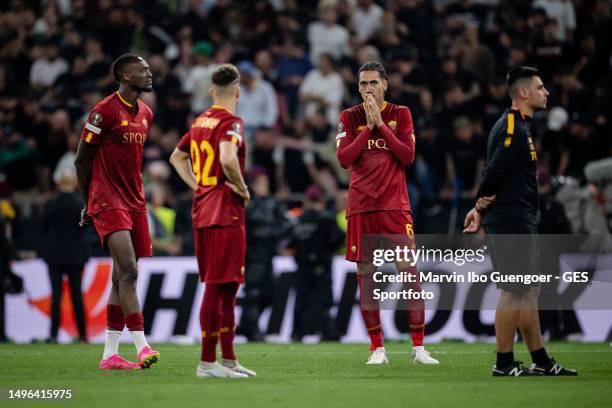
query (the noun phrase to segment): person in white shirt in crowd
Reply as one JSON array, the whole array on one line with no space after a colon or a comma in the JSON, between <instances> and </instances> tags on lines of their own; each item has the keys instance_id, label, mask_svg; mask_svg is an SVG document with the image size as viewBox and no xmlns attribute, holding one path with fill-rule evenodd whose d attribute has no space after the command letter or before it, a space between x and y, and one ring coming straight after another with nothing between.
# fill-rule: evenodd
<instances>
[{"instance_id":1,"label":"person in white shirt in crowd","mask_svg":"<svg viewBox=\"0 0 612 408\"><path fill-rule=\"evenodd\" d=\"M572 41L574 31L576 28L576 18L574 5L571 0L536 0L532 5L532 9L540 8L545 10L548 17L557 20L557 39L561 41Z\"/></svg>"},{"instance_id":2,"label":"person in white shirt in crowd","mask_svg":"<svg viewBox=\"0 0 612 408\"><path fill-rule=\"evenodd\" d=\"M310 118L320 109L324 109L327 122L334 127L337 123L337 119L339 115L341 103L344 95L344 84L342 78L334 69L334 61L332 55L323 52L319 57L319 61L318 68L312 69L306 76L299 89L300 110L306 119Z\"/></svg>"},{"instance_id":3,"label":"person in white shirt in crowd","mask_svg":"<svg viewBox=\"0 0 612 408\"><path fill-rule=\"evenodd\" d=\"M59 57L59 47L53 38L45 43L42 57L38 58L32 65L30 72L30 83L33 88L43 88L51 86L59 76L65 73L69 70L69 64L63 59Z\"/></svg>"},{"instance_id":4,"label":"person in white shirt in crowd","mask_svg":"<svg viewBox=\"0 0 612 408\"><path fill-rule=\"evenodd\" d=\"M335 6L327 3L323 3L319 8L319 19L309 24L307 28L307 36L310 47L311 64L316 65L319 61L319 57L321 53L329 53L337 60L344 56L351 54L350 45L350 35L348 30L337 23L337 12Z\"/></svg>"},{"instance_id":5,"label":"person in white shirt in crowd","mask_svg":"<svg viewBox=\"0 0 612 408\"><path fill-rule=\"evenodd\" d=\"M240 78L241 82L240 91L240 97L237 107L236 115L242 118L244 122L246 139L252 140L255 130L261 127L272 128L276 125L279 116L277 96L272 85L267 81L261 78L261 74L252 62L244 60L237 65L240 72Z\"/></svg>"},{"instance_id":6,"label":"person in white shirt in crowd","mask_svg":"<svg viewBox=\"0 0 612 408\"><path fill-rule=\"evenodd\" d=\"M358 0L357 7L353 13L351 21L353 30L355 32L356 38L359 44L364 44L375 34L382 28L382 26L384 11L382 7L377 4L372 0Z\"/></svg>"},{"instance_id":7,"label":"person in white shirt in crowd","mask_svg":"<svg viewBox=\"0 0 612 408\"><path fill-rule=\"evenodd\" d=\"M206 41L199 41L193 46L191 50L195 64L191 67L183 84L183 91L191 94L191 109L192 113L199 114L209 108L212 104L212 99L209 93L209 89L212 83L212 73L217 65L213 63L211 56L213 55L214 48L212 44Z\"/></svg>"}]
</instances>

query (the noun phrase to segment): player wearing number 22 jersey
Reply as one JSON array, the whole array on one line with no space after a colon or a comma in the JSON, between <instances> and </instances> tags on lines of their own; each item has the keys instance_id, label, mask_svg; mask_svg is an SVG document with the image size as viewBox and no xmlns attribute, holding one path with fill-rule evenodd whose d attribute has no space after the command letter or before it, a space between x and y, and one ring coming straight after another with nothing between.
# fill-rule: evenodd
<instances>
[{"instance_id":1,"label":"player wearing number 22 jersey","mask_svg":"<svg viewBox=\"0 0 612 408\"><path fill-rule=\"evenodd\" d=\"M193 226L195 230L195 247L198 260L201 281L208 283L244 282L245 235L245 211L244 200L225 184L227 180L219 160L219 144L223 141L228 141L237 146L239 163L243 175L245 170L245 148L243 134L244 125L242 120L220 106L213 106L197 118L178 144L178 149L189 154L198 186L194 198L192 210Z\"/></svg>"},{"instance_id":2,"label":"player wearing number 22 jersey","mask_svg":"<svg viewBox=\"0 0 612 408\"><path fill-rule=\"evenodd\" d=\"M212 85L210 92L215 105L196 118L188 132L182 138L171 156L170 161L180 176L195 192L192 213L196 256L201 280L206 284L200 314L202 345L200 361L195 373L199 378L220 377L234 378L255 376L257 372L247 369L238 363L233 346L235 327L235 315L234 311L236 296L239 286L244 280L244 264L246 247L245 228L245 204L249 202L250 196L243 177L245 164L244 126L242 120L233 114L240 94L240 77L237 68L230 64L223 64L216 68L212 75ZM222 364L216 362L216 344L221 343Z\"/></svg>"}]
</instances>

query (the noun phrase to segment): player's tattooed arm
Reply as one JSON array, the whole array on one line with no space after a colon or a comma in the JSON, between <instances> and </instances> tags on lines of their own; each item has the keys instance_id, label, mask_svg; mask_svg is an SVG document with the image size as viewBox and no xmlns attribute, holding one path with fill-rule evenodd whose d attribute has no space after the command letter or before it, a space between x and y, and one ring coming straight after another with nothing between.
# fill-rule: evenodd
<instances>
[{"instance_id":1,"label":"player's tattooed arm","mask_svg":"<svg viewBox=\"0 0 612 408\"><path fill-rule=\"evenodd\" d=\"M91 224L91 220L87 215L88 196L91 177L92 165L93 158L98 149L98 146L86 142L80 139L75 159L75 165L77 172L77 178L81 196L85 205L81 213L81 218L79 225L83 227Z\"/></svg>"},{"instance_id":2,"label":"player's tattooed arm","mask_svg":"<svg viewBox=\"0 0 612 408\"><path fill-rule=\"evenodd\" d=\"M246 205L250 199L250 195L247 187L242 175L238 158L237 151L238 149L236 145L228 141L223 141L219 143L220 156L219 154L219 161L224 173L228 180L226 183L232 190L232 191L240 196L244 199Z\"/></svg>"},{"instance_id":3,"label":"player's tattooed arm","mask_svg":"<svg viewBox=\"0 0 612 408\"><path fill-rule=\"evenodd\" d=\"M195 176L193 173L190 161L189 160L189 154L177 148L175 148L170 158L170 162L177 172L181 178L193 191L197 191L197 181Z\"/></svg>"}]
</instances>

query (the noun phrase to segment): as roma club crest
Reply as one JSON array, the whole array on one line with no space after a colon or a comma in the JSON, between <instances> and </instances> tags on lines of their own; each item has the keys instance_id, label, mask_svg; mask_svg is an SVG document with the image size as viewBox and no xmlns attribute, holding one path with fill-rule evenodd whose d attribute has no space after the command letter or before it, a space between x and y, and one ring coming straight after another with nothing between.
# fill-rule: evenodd
<instances>
[{"instance_id":1,"label":"as roma club crest","mask_svg":"<svg viewBox=\"0 0 612 408\"><path fill-rule=\"evenodd\" d=\"M102 116L100 113L96 112L95 112L91 115L90 122L91 124L95 126L99 125L102 121Z\"/></svg>"},{"instance_id":2,"label":"as roma club crest","mask_svg":"<svg viewBox=\"0 0 612 408\"><path fill-rule=\"evenodd\" d=\"M388 125L391 129L395 130L397 126L397 122L395 121L390 121L389 120Z\"/></svg>"},{"instance_id":3,"label":"as roma club crest","mask_svg":"<svg viewBox=\"0 0 612 408\"><path fill-rule=\"evenodd\" d=\"M147 120L144 118L142 120L142 124L146 127L148 124Z\"/></svg>"}]
</instances>

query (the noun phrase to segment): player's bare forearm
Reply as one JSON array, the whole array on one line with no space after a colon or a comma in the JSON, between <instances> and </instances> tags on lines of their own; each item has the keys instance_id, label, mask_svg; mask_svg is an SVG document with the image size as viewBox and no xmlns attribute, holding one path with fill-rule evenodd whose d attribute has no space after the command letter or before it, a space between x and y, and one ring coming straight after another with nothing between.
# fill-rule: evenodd
<instances>
[{"instance_id":1,"label":"player's bare forearm","mask_svg":"<svg viewBox=\"0 0 612 408\"><path fill-rule=\"evenodd\" d=\"M197 190L197 181L191 167L188 153L182 151L177 148L175 148L169 160L172 165L176 170L182 180L193 190Z\"/></svg>"},{"instance_id":2,"label":"player's bare forearm","mask_svg":"<svg viewBox=\"0 0 612 408\"><path fill-rule=\"evenodd\" d=\"M413 163L415 155L415 147L414 142L412 139L412 131L403 131L408 134L403 136L404 141L397 137L389 127L383 123L378 128L378 130L385 140L387 146L396 159L404 166L409 166Z\"/></svg>"},{"instance_id":3,"label":"player's bare forearm","mask_svg":"<svg viewBox=\"0 0 612 408\"><path fill-rule=\"evenodd\" d=\"M359 157L364 149L371 134L371 128L365 127L350 143L344 142L341 138L337 150L336 155L341 166L346 169L350 167Z\"/></svg>"},{"instance_id":4,"label":"player's bare forearm","mask_svg":"<svg viewBox=\"0 0 612 408\"><path fill-rule=\"evenodd\" d=\"M246 190L247 188L241 173L239 163L237 157L232 160L230 159L228 162L222 163L222 168L225 175L229 182L237 187L241 190Z\"/></svg>"},{"instance_id":5,"label":"player's bare forearm","mask_svg":"<svg viewBox=\"0 0 612 408\"><path fill-rule=\"evenodd\" d=\"M82 199L86 207L88 203L89 188L91 177L93 158L97 150L97 147L81 140L79 143L74 163L76 168L78 185Z\"/></svg>"},{"instance_id":6,"label":"player's bare forearm","mask_svg":"<svg viewBox=\"0 0 612 408\"><path fill-rule=\"evenodd\" d=\"M224 142L219 143L219 148L220 152L219 159L222 169L228 181L229 187L237 194L244 198L245 203L249 201L250 197L247 187L242 175L237 153L237 146L229 142Z\"/></svg>"}]
</instances>

